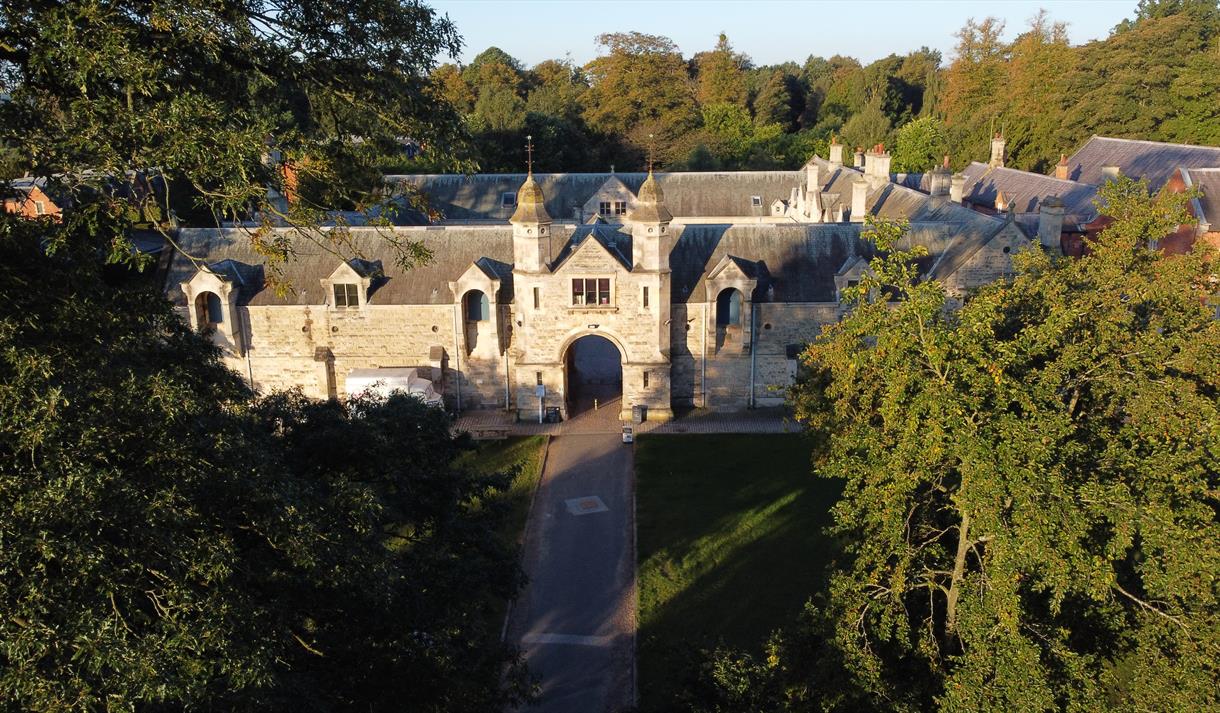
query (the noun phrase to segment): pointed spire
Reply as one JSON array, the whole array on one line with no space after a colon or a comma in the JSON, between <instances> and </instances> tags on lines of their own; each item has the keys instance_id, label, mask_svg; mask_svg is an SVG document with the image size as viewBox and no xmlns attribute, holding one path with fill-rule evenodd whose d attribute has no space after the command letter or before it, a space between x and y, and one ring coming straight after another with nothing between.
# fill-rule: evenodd
<instances>
[{"instance_id":1,"label":"pointed spire","mask_svg":"<svg viewBox=\"0 0 1220 713\"><path fill-rule=\"evenodd\" d=\"M636 201L628 217L629 221L639 223L651 223L670 222L673 216L666 207L663 191L654 175L650 149L648 173L638 192Z\"/></svg>"},{"instance_id":2,"label":"pointed spire","mask_svg":"<svg viewBox=\"0 0 1220 713\"><path fill-rule=\"evenodd\" d=\"M526 179L519 189L517 195L516 208L510 219L511 223L550 223L552 220L545 208L545 196L532 175L532 136L527 135L527 175Z\"/></svg>"}]
</instances>

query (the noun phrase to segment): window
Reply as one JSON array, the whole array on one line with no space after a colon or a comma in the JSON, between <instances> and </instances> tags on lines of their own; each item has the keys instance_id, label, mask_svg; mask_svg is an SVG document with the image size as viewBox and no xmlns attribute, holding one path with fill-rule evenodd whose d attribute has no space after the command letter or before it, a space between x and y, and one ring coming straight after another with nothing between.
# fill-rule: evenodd
<instances>
[{"instance_id":1,"label":"window","mask_svg":"<svg viewBox=\"0 0 1220 713\"><path fill-rule=\"evenodd\" d=\"M540 309L540 287L533 287L532 290L533 304L533 308L536 310Z\"/></svg>"},{"instance_id":2,"label":"window","mask_svg":"<svg viewBox=\"0 0 1220 713\"><path fill-rule=\"evenodd\" d=\"M45 214L45 203L42 201L34 201L35 209L35 213L40 216Z\"/></svg>"},{"instance_id":3,"label":"window","mask_svg":"<svg viewBox=\"0 0 1220 713\"><path fill-rule=\"evenodd\" d=\"M613 206L613 214L616 216L624 216L627 212L627 205L626 201L614 201Z\"/></svg>"},{"instance_id":4,"label":"window","mask_svg":"<svg viewBox=\"0 0 1220 713\"><path fill-rule=\"evenodd\" d=\"M739 325L742 296L738 290L729 288L722 291L717 298L716 321L717 326L724 326Z\"/></svg>"},{"instance_id":5,"label":"window","mask_svg":"<svg viewBox=\"0 0 1220 713\"><path fill-rule=\"evenodd\" d=\"M543 386L543 372L539 371L535 372L536 380L536 386Z\"/></svg>"},{"instance_id":6,"label":"window","mask_svg":"<svg viewBox=\"0 0 1220 713\"><path fill-rule=\"evenodd\" d=\"M602 216L611 216L612 207L611 202L607 201L601 201L599 204L599 214Z\"/></svg>"},{"instance_id":7,"label":"window","mask_svg":"<svg viewBox=\"0 0 1220 713\"><path fill-rule=\"evenodd\" d=\"M472 290L467 292L464 298L464 309L467 321L473 322L484 321L488 320L490 313L488 296L480 290Z\"/></svg>"},{"instance_id":8,"label":"window","mask_svg":"<svg viewBox=\"0 0 1220 713\"><path fill-rule=\"evenodd\" d=\"M650 371L643 371L643 387L648 389L650 381Z\"/></svg>"},{"instance_id":9,"label":"window","mask_svg":"<svg viewBox=\"0 0 1220 713\"><path fill-rule=\"evenodd\" d=\"M610 278L575 278L572 282L572 306L610 306Z\"/></svg>"},{"instance_id":10,"label":"window","mask_svg":"<svg viewBox=\"0 0 1220 713\"><path fill-rule=\"evenodd\" d=\"M516 205L516 194L513 192L502 192L501 197L501 205L505 207L511 207Z\"/></svg>"},{"instance_id":11,"label":"window","mask_svg":"<svg viewBox=\"0 0 1220 713\"><path fill-rule=\"evenodd\" d=\"M848 280L847 285L848 288L854 288L858 286L859 284L859 280Z\"/></svg>"},{"instance_id":12,"label":"window","mask_svg":"<svg viewBox=\"0 0 1220 713\"><path fill-rule=\"evenodd\" d=\"M355 308L359 306L357 288L357 284L347 283L336 283L333 286L335 308Z\"/></svg>"},{"instance_id":13,"label":"window","mask_svg":"<svg viewBox=\"0 0 1220 713\"><path fill-rule=\"evenodd\" d=\"M642 296L642 305L644 309L649 309L650 304L650 300L649 287L644 285Z\"/></svg>"},{"instance_id":14,"label":"window","mask_svg":"<svg viewBox=\"0 0 1220 713\"><path fill-rule=\"evenodd\" d=\"M751 197L751 205L754 207L762 207L762 197L756 195Z\"/></svg>"},{"instance_id":15,"label":"window","mask_svg":"<svg viewBox=\"0 0 1220 713\"><path fill-rule=\"evenodd\" d=\"M200 330L213 327L224 322L222 303L218 295L212 292L202 292L196 298L196 310Z\"/></svg>"}]
</instances>

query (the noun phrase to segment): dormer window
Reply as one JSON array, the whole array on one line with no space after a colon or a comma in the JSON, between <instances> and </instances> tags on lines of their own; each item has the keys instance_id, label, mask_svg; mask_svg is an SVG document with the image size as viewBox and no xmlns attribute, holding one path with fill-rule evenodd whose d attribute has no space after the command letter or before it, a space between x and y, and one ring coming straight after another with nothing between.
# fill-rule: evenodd
<instances>
[{"instance_id":1,"label":"dormer window","mask_svg":"<svg viewBox=\"0 0 1220 713\"><path fill-rule=\"evenodd\" d=\"M613 200L615 201L599 201L599 215L604 217L619 216L624 216L627 212L627 201Z\"/></svg>"},{"instance_id":2,"label":"dormer window","mask_svg":"<svg viewBox=\"0 0 1220 713\"><path fill-rule=\"evenodd\" d=\"M501 205L504 207L514 207L516 204L516 193L510 191L508 192L502 192L501 197Z\"/></svg>"},{"instance_id":3,"label":"dormer window","mask_svg":"<svg viewBox=\"0 0 1220 713\"><path fill-rule=\"evenodd\" d=\"M334 301L334 307L338 309L359 308L358 289L356 284L348 283L336 283L333 285Z\"/></svg>"},{"instance_id":4,"label":"dormer window","mask_svg":"<svg viewBox=\"0 0 1220 713\"><path fill-rule=\"evenodd\" d=\"M754 207L761 207L763 203L762 202L762 197L757 195L751 197L751 205Z\"/></svg>"}]
</instances>

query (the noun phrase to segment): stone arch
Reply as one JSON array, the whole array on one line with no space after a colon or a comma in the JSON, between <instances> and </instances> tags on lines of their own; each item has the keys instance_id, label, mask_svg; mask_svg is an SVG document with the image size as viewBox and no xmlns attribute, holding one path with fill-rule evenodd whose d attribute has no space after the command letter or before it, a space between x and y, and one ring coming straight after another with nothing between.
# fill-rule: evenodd
<instances>
[{"instance_id":1,"label":"stone arch","mask_svg":"<svg viewBox=\"0 0 1220 713\"><path fill-rule=\"evenodd\" d=\"M618 350L622 358L622 363L626 365L630 360L624 340L620 337L612 332L604 330L595 330L587 329L578 331L570 335L562 342L557 355L558 361L562 363L566 360L570 346L581 338L588 336L597 336L605 338L613 344Z\"/></svg>"},{"instance_id":2,"label":"stone arch","mask_svg":"<svg viewBox=\"0 0 1220 713\"><path fill-rule=\"evenodd\" d=\"M568 340L562 351L564 394L564 406L569 418L592 410L611 409L610 413L616 418L621 416L623 405L624 374L627 361L625 351L620 341L605 333L594 331L586 331Z\"/></svg>"},{"instance_id":3,"label":"stone arch","mask_svg":"<svg viewBox=\"0 0 1220 713\"><path fill-rule=\"evenodd\" d=\"M218 294L209 290L199 291L195 297L195 311L197 322L196 328L200 330L214 329L225 321L224 316L224 303Z\"/></svg>"},{"instance_id":4,"label":"stone arch","mask_svg":"<svg viewBox=\"0 0 1220 713\"><path fill-rule=\"evenodd\" d=\"M716 301L716 327L740 326L742 320L742 310L745 302L744 296L740 290L734 287L727 287L718 293Z\"/></svg>"}]
</instances>

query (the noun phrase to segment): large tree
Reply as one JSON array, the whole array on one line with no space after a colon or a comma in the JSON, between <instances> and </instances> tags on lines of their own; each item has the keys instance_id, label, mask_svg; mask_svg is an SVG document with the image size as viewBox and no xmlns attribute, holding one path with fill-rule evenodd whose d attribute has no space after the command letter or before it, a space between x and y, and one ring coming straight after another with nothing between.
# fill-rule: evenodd
<instances>
[{"instance_id":1,"label":"large tree","mask_svg":"<svg viewBox=\"0 0 1220 713\"><path fill-rule=\"evenodd\" d=\"M131 277L102 265L104 253L91 232L75 231L48 255L43 222L2 217L0 228L0 408L0 643L0 700L13 709L396 710L408 699L415 710L495 710L521 693L521 671L499 639L498 603L514 594L519 578L512 552L493 535L500 522L494 495L505 481L471 476L451 466L461 444L450 436L447 415L403 396L388 402L316 403L291 395L256 400L237 375L225 369L209 339L188 328L148 277Z\"/></svg>"},{"instance_id":2,"label":"large tree","mask_svg":"<svg viewBox=\"0 0 1220 713\"><path fill-rule=\"evenodd\" d=\"M906 252L902 225L876 223L869 235L881 252L858 287L848 291L855 310L831 328L804 355L813 376L794 391L797 413L825 443L819 473L846 481L843 499L835 508L836 531L847 545L845 559L818 611L830 644L816 661L787 661L809 674L797 685L824 687L835 664L851 675L855 705L892 710L1201 710L1219 705L1220 611L1215 573L1220 570L1220 380L1214 362L1220 351L1220 324L1202 300L1215 287L1214 254L1163 256L1153 242L1186 220L1184 197L1167 193L1149 198L1145 184L1124 179L1101 188L1102 210L1114 219L1083 259L1051 259L1034 247L1018 254L1016 277L979 290L957 311L938 283L915 279L919 251Z\"/></svg>"},{"instance_id":3,"label":"large tree","mask_svg":"<svg viewBox=\"0 0 1220 713\"><path fill-rule=\"evenodd\" d=\"M10 146L22 159L21 170L52 179L54 192L73 197L76 208L59 228L66 235L94 212L122 213L132 201L200 220L264 218L313 223L322 209L359 207L377 199L383 187L374 165L383 157L401 154L404 138L419 143L433 162L450 166L462 139L459 117L428 77L439 54L457 54L461 44L453 24L417 0L321 0L302 4L272 0L153 3L122 3L85 0L39 3L0 0L0 131L0 145ZM293 195L292 176L327 188L313 205L302 192L287 214L275 194ZM255 233L255 243L273 263L287 257L286 246ZM129 254L121 231L98 240L115 242L115 257Z\"/></svg>"}]
</instances>

